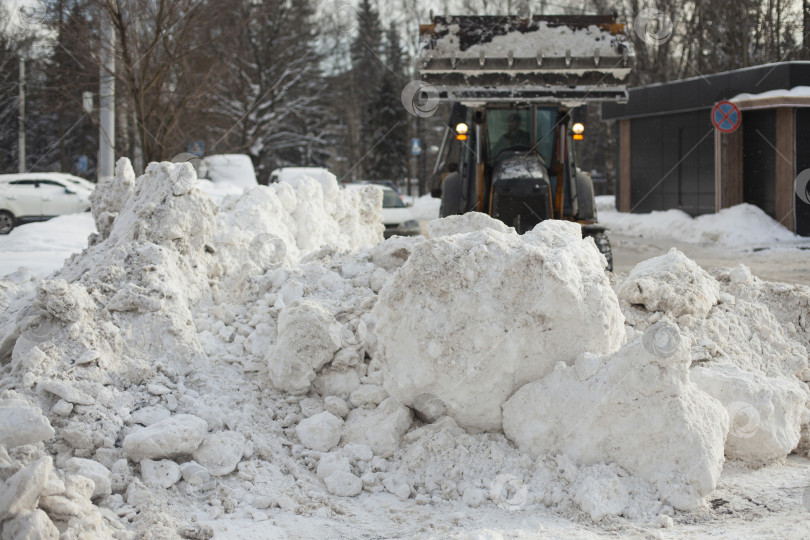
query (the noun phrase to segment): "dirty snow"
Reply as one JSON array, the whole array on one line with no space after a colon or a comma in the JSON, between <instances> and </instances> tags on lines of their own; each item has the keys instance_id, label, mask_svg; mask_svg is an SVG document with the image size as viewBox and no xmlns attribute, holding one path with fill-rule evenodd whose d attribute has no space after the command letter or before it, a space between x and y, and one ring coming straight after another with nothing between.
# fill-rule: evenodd
<instances>
[{"instance_id":1,"label":"dirty snow","mask_svg":"<svg viewBox=\"0 0 810 540\"><path fill-rule=\"evenodd\" d=\"M803 537L810 522L810 494L810 412L807 408L810 340L810 287L760 281L743 266L705 272L677 250L641 265L627 276L605 276L600 253L570 223L546 222L524 236L475 214L431 224L431 237L382 239L379 188L345 192L332 183L304 177L223 197L218 204L202 191L190 164L153 163L134 183L123 159L112 182L97 187L96 229L83 250L47 279L22 270L0 280L0 445L0 523L11 537L164 538L269 538L283 536L407 536L444 537L700 535L724 527L731 537L763 532L775 537Z\"/></svg>"},{"instance_id":2,"label":"dirty snow","mask_svg":"<svg viewBox=\"0 0 810 540\"><path fill-rule=\"evenodd\" d=\"M592 57L597 48L600 56L609 57L621 56L620 42L626 44L624 37L619 38L596 26L592 25L587 28L575 29L564 25L554 26L543 21L538 24L539 29L526 33L514 32L495 36L487 43L474 45L461 51L458 35L459 25L452 24L447 27L449 33L436 41L433 49L439 53L462 52L465 57L477 57L482 50L489 57L506 57L509 51L513 51L519 57L529 57L534 58L541 54L547 57L564 57L569 50L572 56Z\"/></svg>"}]
</instances>

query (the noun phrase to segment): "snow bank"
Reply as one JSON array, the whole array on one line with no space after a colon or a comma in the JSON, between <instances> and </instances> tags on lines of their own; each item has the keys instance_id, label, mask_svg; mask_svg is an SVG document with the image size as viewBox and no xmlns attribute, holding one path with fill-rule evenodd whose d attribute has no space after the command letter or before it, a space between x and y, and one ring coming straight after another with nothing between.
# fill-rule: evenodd
<instances>
[{"instance_id":1,"label":"snow bank","mask_svg":"<svg viewBox=\"0 0 810 540\"><path fill-rule=\"evenodd\" d=\"M583 351L604 354L616 351L624 338L621 313L602 267L602 259L591 243L584 241L576 224L553 221L544 222L523 237L486 215L473 213L430 223L431 241L417 245L406 263L382 291L374 311L380 358L386 371L385 386L389 393L410 406L424 393L439 399L462 427L495 431L501 428L500 404L520 386L543 377L558 362L573 362Z\"/></svg>"},{"instance_id":2,"label":"snow bank","mask_svg":"<svg viewBox=\"0 0 810 540\"><path fill-rule=\"evenodd\" d=\"M747 246L759 244L788 243L807 241L789 231L759 208L750 204L742 204L724 209L717 213L703 215L693 218L681 210L654 211L648 214L622 213L603 207L598 208L600 222L616 233L641 237L645 236L671 238L690 243L715 243L727 246Z\"/></svg>"}]
</instances>

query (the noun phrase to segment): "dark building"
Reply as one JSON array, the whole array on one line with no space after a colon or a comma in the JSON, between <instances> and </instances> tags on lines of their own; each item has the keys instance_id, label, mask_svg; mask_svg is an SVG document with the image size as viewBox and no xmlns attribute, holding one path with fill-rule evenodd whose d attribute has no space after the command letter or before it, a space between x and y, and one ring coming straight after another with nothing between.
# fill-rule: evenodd
<instances>
[{"instance_id":1,"label":"dark building","mask_svg":"<svg viewBox=\"0 0 810 540\"><path fill-rule=\"evenodd\" d=\"M616 200L618 209L625 212L646 212L676 208L696 216L745 202L759 207L789 229L803 235L810 235L810 205L797 195L794 185L798 173L810 167L810 90L796 87L810 87L810 62L783 62L630 89L627 104L604 103L602 109L602 118L611 122L618 141ZM714 128L710 115L715 103L731 99L742 113L742 123L734 133L724 134Z\"/></svg>"}]
</instances>

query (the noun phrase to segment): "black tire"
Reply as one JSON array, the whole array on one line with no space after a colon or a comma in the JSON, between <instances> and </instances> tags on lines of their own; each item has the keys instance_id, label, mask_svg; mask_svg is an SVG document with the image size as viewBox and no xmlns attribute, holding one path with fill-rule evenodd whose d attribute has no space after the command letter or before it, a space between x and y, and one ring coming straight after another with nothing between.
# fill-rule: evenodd
<instances>
[{"instance_id":1,"label":"black tire","mask_svg":"<svg viewBox=\"0 0 810 540\"><path fill-rule=\"evenodd\" d=\"M606 234L602 232L600 232L590 235L599 250L605 257L607 261L607 265L606 270L612 272L613 270L613 261L612 250L609 239Z\"/></svg>"},{"instance_id":2,"label":"black tire","mask_svg":"<svg viewBox=\"0 0 810 540\"><path fill-rule=\"evenodd\" d=\"M9 212L4 210L0 210L0 235L6 235L10 233L14 228L15 224L15 219L13 215Z\"/></svg>"}]
</instances>

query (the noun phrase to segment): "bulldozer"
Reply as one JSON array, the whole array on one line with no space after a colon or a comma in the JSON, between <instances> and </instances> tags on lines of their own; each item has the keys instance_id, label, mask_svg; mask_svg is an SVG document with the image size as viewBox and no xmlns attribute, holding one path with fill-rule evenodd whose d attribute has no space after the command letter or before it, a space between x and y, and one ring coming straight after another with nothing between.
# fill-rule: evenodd
<instances>
[{"instance_id":1,"label":"bulldozer","mask_svg":"<svg viewBox=\"0 0 810 540\"><path fill-rule=\"evenodd\" d=\"M636 60L622 24L618 23L615 15L529 16L435 16L429 24L420 26L420 51L417 62L423 100L452 105L431 180L434 196L441 196L441 218L473 211L487 213L522 234L548 218L580 222L584 237L591 237L606 259L608 272L612 270L612 253L605 227L598 224L592 178L577 167L574 143L585 139L585 125L574 121L574 109L589 102L626 101L628 96L626 81Z\"/></svg>"}]
</instances>

